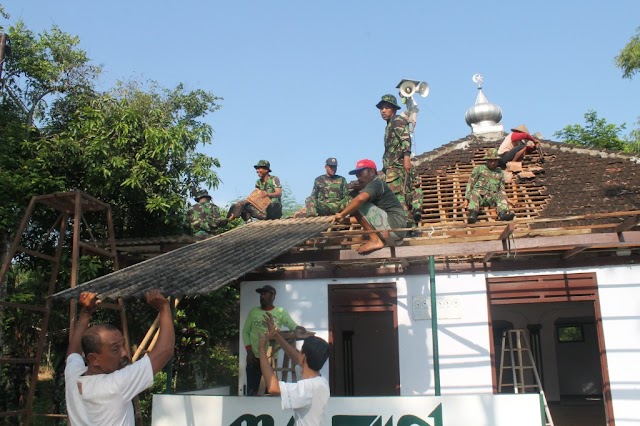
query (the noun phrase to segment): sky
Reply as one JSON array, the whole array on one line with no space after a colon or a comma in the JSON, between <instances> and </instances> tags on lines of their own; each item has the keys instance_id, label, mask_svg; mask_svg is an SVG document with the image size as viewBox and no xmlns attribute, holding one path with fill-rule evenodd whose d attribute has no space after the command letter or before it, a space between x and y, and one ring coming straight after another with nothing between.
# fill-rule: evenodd
<instances>
[{"instance_id":1,"label":"sky","mask_svg":"<svg viewBox=\"0 0 640 426\"><path fill-rule=\"evenodd\" d=\"M464 120L465 111L473 105L478 91L471 77L478 72L484 77L483 92L489 101L501 107L505 129L525 123L530 131L555 140L552 134L569 124L584 124L584 113L593 109L610 123L627 125L627 131L640 126L640 77L624 80L613 59L640 27L640 0L624 0L452 1L413 1L397 2L372 0L272 1L247 0L221 1L112 0L108 1L66 0L0 0L10 17L6 25L21 19L36 34L56 24L61 30L80 37L80 46L103 71L98 88L108 90L119 80L150 79L170 89L183 82L188 90L203 89L223 98L220 110L204 118L214 129L213 143L199 150L220 160L220 186L210 192L220 207L251 192L257 179L253 166L262 158L270 161L273 172L301 203L310 194L314 178L323 174L326 157L338 158L338 173L345 177L359 159L368 158L381 165L385 124L375 106L384 93L397 94L396 86L403 78L427 82L431 90L427 98L416 97L420 110L414 141L418 155L472 133Z\"/></svg>"}]
</instances>

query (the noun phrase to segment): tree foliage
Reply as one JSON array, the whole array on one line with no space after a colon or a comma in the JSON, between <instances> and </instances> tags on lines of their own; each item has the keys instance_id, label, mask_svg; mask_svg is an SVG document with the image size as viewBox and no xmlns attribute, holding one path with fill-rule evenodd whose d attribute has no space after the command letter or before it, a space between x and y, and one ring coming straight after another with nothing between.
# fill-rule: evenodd
<instances>
[{"instance_id":1,"label":"tree foliage","mask_svg":"<svg viewBox=\"0 0 640 426\"><path fill-rule=\"evenodd\" d=\"M114 224L118 236L164 235L183 232L185 199L189 196L191 189L203 185L216 188L219 182L213 167L219 167L219 160L197 152L198 145L210 144L213 131L211 126L202 122L201 118L219 108L217 96L201 90L187 92L181 84L172 90L159 88L154 84L144 91L139 83L122 84L108 93L92 96L80 105L64 131L28 143L32 151L37 152L45 173L66 176L65 187L81 189L110 204L114 212Z\"/></svg>"},{"instance_id":2,"label":"tree foliage","mask_svg":"<svg viewBox=\"0 0 640 426\"><path fill-rule=\"evenodd\" d=\"M584 114L585 122L586 123L584 127L578 124L568 125L561 130L554 133L554 136L560 138L567 143L593 148L598 148L616 150L624 150L626 145L620 133L625 129L625 123L619 126L614 124L609 123L603 118L599 118L595 111L591 110Z\"/></svg>"},{"instance_id":3,"label":"tree foliage","mask_svg":"<svg viewBox=\"0 0 640 426\"><path fill-rule=\"evenodd\" d=\"M640 72L640 27L638 27L635 34L615 58L615 65L623 71L623 78L627 78L631 79L636 73Z\"/></svg>"}]
</instances>

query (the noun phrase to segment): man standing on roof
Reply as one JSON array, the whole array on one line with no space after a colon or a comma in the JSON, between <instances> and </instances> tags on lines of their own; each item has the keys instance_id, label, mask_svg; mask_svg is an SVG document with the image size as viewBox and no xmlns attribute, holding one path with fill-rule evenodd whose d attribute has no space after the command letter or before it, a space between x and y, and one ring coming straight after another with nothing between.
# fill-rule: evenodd
<instances>
[{"instance_id":1,"label":"man standing on roof","mask_svg":"<svg viewBox=\"0 0 640 426\"><path fill-rule=\"evenodd\" d=\"M284 326L293 331L304 333L306 329L298 325L284 308L274 306L274 302L276 295L276 289L269 284L255 290L260 294L260 306L251 309L245 321L242 332L243 342L247 351L246 364L247 386L247 395L252 396L257 395L262 375L259 359L259 334L267 335L267 328L265 322L267 312L271 314L278 329Z\"/></svg>"},{"instance_id":2,"label":"man standing on roof","mask_svg":"<svg viewBox=\"0 0 640 426\"><path fill-rule=\"evenodd\" d=\"M266 160L260 160L254 167L258 176L256 183L255 188L261 191L264 196L269 197L270 202L265 212L260 210L246 200L239 201L232 205L227 216L230 221L240 216L246 222L253 218L260 220L265 220L278 219L282 217L282 206L281 202L282 188L279 178L276 176L271 176L270 162Z\"/></svg>"},{"instance_id":3,"label":"man standing on roof","mask_svg":"<svg viewBox=\"0 0 640 426\"><path fill-rule=\"evenodd\" d=\"M498 149L498 153L500 157L499 164L500 168L505 168L507 163L512 161L517 162L522 161L525 154L533 152L538 149L539 141L529 134L529 129L523 124L511 129L512 133L507 135Z\"/></svg>"},{"instance_id":4,"label":"man standing on roof","mask_svg":"<svg viewBox=\"0 0 640 426\"><path fill-rule=\"evenodd\" d=\"M468 223L473 225L477 220L479 210L481 206L496 206L498 214L498 219L502 221L507 221L511 220L515 217L515 213L509 210L507 198L504 185L504 172L497 166L500 158L496 149L488 149L485 155L486 164L482 164L475 167L472 172L466 187L464 207L469 209Z\"/></svg>"},{"instance_id":5,"label":"man standing on roof","mask_svg":"<svg viewBox=\"0 0 640 426\"><path fill-rule=\"evenodd\" d=\"M336 158L330 157L325 161L325 174L320 176L315 179L311 195L305 199L306 217L333 215L341 210L347 205L351 198L348 194L347 182L345 178L336 174L338 163Z\"/></svg>"},{"instance_id":6,"label":"man standing on roof","mask_svg":"<svg viewBox=\"0 0 640 426\"><path fill-rule=\"evenodd\" d=\"M212 198L206 190L199 190L194 197L196 204L190 207L187 216L187 220L191 228L192 232L196 237L203 238L213 235L218 228L226 224L229 220L221 217L217 206L211 202Z\"/></svg>"},{"instance_id":7,"label":"man standing on roof","mask_svg":"<svg viewBox=\"0 0 640 426\"><path fill-rule=\"evenodd\" d=\"M396 97L386 93L376 105L380 112L381 116L387 123L385 130L384 143L385 149L383 157L383 171L385 175L385 180L389 187L396 195L409 221L417 223L421 220L423 197L422 190L414 186L415 174L411 160L411 141L409 123L405 117L397 114L400 107L397 103Z\"/></svg>"},{"instance_id":8,"label":"man standing on roof","mask_svg":"<svg viewBox=\"0 0 640 426\"><path fill-rule=\"evenodd\" d=\"M79 296L80 314L68 347L65 374L65 394L70 423L75 426L106 425L135 425L134 413L132 399L153 384L154 375L161 370L173 356L175 343L174 325L168 300L157 290L152 290L145 294L147 303L159 312L159 333L155 346L142 358L131 365L122 333L113 326L104 324L89 327L90 317L100 303L95 293L83 292ZM87 362L86 366L81 354L83 351Z\"/></svg>"},{"instance_id":9,"label":"man standing on roof","mask_svg":"<svg viewBox=\"0 0 640 426\"><path fill-rule=\"evenodd\" d=\"M387 184L378 177L376 164L367 158L357 162L355 169L349 172L350 176L355 174L364 189L340 212L334 215L334 220L341 221L350 214L360 224L365 231L379 230L384 238L391 238L395 240L401 240L406 235L404 231L389 232L390 229L401 229L407 227L406 216L398 199ZM358 253L364 255L380 249L384 246L384 242L376 232L368 233L369 241L357 248Z\"/></svg>"}]
</instances>

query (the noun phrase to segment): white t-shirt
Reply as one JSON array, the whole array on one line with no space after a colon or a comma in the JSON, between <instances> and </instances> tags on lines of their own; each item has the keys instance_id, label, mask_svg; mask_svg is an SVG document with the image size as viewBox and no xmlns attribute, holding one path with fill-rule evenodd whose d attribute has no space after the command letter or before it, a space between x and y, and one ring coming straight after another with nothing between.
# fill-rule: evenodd
<instances>
[{"instance_id":1,"label":"white t-shirt","mask_svg":"<svg viewBox=\"0 0 640 426\"><path fill-rule=\"evenodd\" d=\"M330 394L329 384L323 376L318 376L313 378L300 380L298 383L291 383L279 382L281 392L282 410L290 409L294 410L295 425L300 426L325 426L325 411Z\"/></svg>"},{"instance_id":2,"label":"white t-shirt","mask_svg":"<svg viewBox=\"0 0 640 426\"><path fill-rule=\"evenodd\" d=\"M88 370L81 355L74 352L67 357L65 372L65 391L67 408L71 426L89 426L93 425L116 426L126 426L135 425L135 421L132 400L135 396L153 384L154 375L150 359L146 356L134 363L112 373L84 376L82 375Z\"/></svg>"}]
</instances>

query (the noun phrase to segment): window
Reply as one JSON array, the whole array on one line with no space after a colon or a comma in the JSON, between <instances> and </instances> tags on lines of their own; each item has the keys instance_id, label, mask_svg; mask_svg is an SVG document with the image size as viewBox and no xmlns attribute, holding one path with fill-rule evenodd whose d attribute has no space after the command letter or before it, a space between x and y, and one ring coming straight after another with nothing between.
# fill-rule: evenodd
<instances>
[{"instance_id":1,"label":"window","mask_svg":"<svg viewBox=\"0 0 640 426\"><path fill-rule=\"evenodd\" d=\"M564 325L560 326L557 326L557 330L558 342L563 343L584 342L584 334L582 325Z\"/></svg>"}]
</instances>

